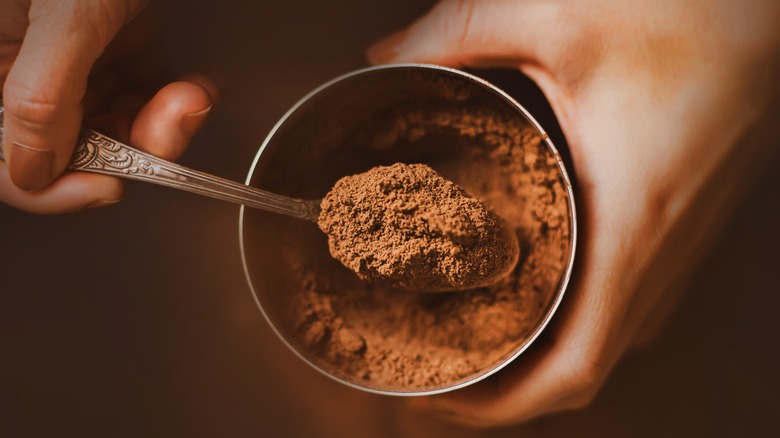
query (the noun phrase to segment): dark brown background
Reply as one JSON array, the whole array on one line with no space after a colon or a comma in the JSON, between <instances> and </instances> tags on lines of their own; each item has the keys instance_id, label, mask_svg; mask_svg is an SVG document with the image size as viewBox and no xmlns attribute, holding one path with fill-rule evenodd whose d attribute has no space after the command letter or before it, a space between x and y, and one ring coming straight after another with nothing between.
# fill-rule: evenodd
<instances>
[{"instance_id":1,"label":"dark brown background","mask_svg":"<svg viewBox=\"0 0 780 438\"><path fill-rule=\"evenodd\" d=\"M85 436L354 436L471 436L468 432L407 412L402 400L363 394L331 382L298 361L270 332L254 303L241 271L237 229L238 207L131 182L124 204L104 210L59 217L39 217L0 207L0 436L80 435ZM624 358L593 405L584 411L549 417L497 435L562 436L733 435L777 429L780 357L776 340L780 288L777 283L780 212L780 185L767 174L749 195L700 268L680 308L654 346ZM172 1L165 43L174 74L203 67L224 71L229 86L223 100L183 160L186 165L242 181L257 147L278 118L299 98L321 82L365 64L363 52L368 43L406 23L429 7L430 2L337 0L330 2ZM518 73L485 73L499 85L509 90L562 142L543 98Z\"/></svg>"}]
</instances>

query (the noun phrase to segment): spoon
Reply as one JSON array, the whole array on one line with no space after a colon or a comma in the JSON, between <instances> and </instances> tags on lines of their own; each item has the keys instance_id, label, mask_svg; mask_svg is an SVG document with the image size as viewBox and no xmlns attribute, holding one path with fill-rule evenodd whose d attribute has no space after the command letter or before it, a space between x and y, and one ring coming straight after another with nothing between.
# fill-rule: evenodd
<instances>
[{"instance_id":1,"label":"spoon","mask_svg":"<svg viewBox=\"0 0 780 438\"><path fill-rule=\"evenodd\" d=\"M334 246L352 246L353 242L344 239L345 231L360 226L354 218L349 218L344 225L326 230L319 223L322 199L306 200L288 197L255 188L179 165L138 150L91 129L84 128L78 140L67 170L89 172L151 183L313 222L319 225L329 238L332 255L364 279L361 270L338 252L333 250ZM444 292L488 286L507 276L517 262L519 248L515 237L505 224L480 242L470 246L469 251L479 250L480 244L502 248L491 255L505 260L500 267L485 271L485 260L475 259L471 266L464 266L482 274L463 282L454 282L444 274L424 264L411 268L417 270L413 277L426 279L425 291ZM404 289L415 289L419 282L410 282L407 273L391 271L387 274L368 279ZM358 233L358 241L355 246L361 248L370 247L372 237L365 233ZM0 101L0 160L4 160L2 120L4 109ZM366 249L359 257L371 259L377 255ZM415 231L402 229L396 232L396 236L403 236ZM505 244L496 246L496 240L504 240ZM479 208L486 210L481 204Z\"/></svg>"},{"instance_id":2,"label":"spoon","mask_svg":"<svg viewBox=\"0 0 780 438\"><path fill-rule=\"evenodd\" d=\"M296 218L317 222L321 200L304 200L284 196L251 187L179 165L138 150L90 129L84 129L74 150L68 170L89 172L142 181L185 191L213 198L285 215ZM0 101L0 160L4 160L4 152L2 144L4 107Z\"/></svg>"}]
</instances>

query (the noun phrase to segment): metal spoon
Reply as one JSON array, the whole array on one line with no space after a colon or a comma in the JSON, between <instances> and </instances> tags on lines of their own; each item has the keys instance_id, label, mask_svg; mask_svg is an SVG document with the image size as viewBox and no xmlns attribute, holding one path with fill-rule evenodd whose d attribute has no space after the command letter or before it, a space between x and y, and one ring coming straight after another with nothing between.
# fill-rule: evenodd
<instances>
[{"instance_id":1,"label":"metal spoon","mask_svg":"<svg viewBox=\"0 0 780 438\"><path fill-rule=\"evenodd\" d=\"M90 129L84 129L77 143L68 168L72 171L83 171L142 181L172 188L310 221L317 223L321 211L320 206L322 200L305 200L287 197L251 187L179 165L138 150ZM508 234L507 238L512 244L511 263L507 264L502 271L489 276L470 286L480 287L492 284L504 277L510 272L517 260L519 250L514 235ZM0 101L0 160L4 160L2 120L4 109ZM427 291L446 292L461 289L454 286L440 286Z\"/></svg>"},{"instance_id":2,"label":"metal spoon","mask_svg":"<svg viewBox=\"0 0 780 438\"><path fill-rule=\"evenodd\" d=\"M251 187L179 165L138 150L90 129L84 129L77 143L68 168L73 171L83 171L142 181L168 187L289 216L316 222L320 211L320 200L303 200L284 196ZM0 160L4 160L4 153L2 144L3 134L2 122L4 107L0 101Z\"/></svg>"}]
</instances>

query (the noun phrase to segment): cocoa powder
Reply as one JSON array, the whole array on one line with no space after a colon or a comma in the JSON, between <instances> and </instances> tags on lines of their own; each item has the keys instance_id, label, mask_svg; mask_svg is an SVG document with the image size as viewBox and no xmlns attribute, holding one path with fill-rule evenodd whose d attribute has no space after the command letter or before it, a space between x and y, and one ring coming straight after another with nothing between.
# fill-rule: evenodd
<instances>
[{"instance_id":1,"label":"cocoa powder","mask_svg":"<svg viewBox=\"0 0 780 438\"><path fill-rule=\"evenodd\" d=\"M454 385L491 369L517 352L548 312L566 271L572 250L570 212L567 188L556 158L543 142L537 130L515 116L474 108L454 108L447 110L399 109L366 129L366 147L384 152L398 144L416 145L430 136L445 137L455 135L466 142L458 158L431 162L432 167L445 178L458 184L504 219L519 241L522 252L520 259L510 274L494 285L451 293L400 293L394 288L361 279L347 269L336 269L326 262L307 256L299 249L307 244L291 236L282 256L289 269L286 281L292 293L286 302L289 327L300 351L328 372L361 385L384 390L427 390Z\"/></svg>"},{"instance_id":2,"label":"cocoa powder","mask_svg":"<svg viewBox=\"0 0 780 438\"><path fill-rule=\"evenodd\" d=\"M517 243L514 234L510 233L504 221L454 183L447 181L427 165L397 163L391 166L380 166L361 174L345 177L338 181L322 202L318 225L328 236L330 253L361 278L375 283L380 282L406 289L429 291L461 289L493 283L512 268L518 257Z\"/></svg>"}]
</instances>

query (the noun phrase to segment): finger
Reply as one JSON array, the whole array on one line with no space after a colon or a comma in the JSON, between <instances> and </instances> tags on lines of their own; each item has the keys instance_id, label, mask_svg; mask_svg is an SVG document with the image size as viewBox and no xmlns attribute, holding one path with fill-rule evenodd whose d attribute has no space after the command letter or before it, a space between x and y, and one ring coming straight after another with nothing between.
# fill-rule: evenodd
<instances>
[{"instance_id":1,"label":"finger","mask_svg":"<svg viewBox=\"0 0 780 438\"><path fill-rule=\"evenodd\" d=\"M141 95L124 96L124 103L118 101L114 103L115 110L110 113L92 117L87 122L88 126L113 138L132 145L160 157L171 160L178 158L187 146L191 138L207 117L212 106L211 92L206 90L206 86L211 87L216 94L216 89L206 77L192 75L185 81L181 81L167 85L142 105L134 105Z\"/></svg>"},{"instance_id":2,"label":"finger","mask_svg":"<svg viewBox=\"0 0 780 438\"><path fill-rule=\"evenodd\" d=\"M123 193L123 186L118 179L106 176L81 172L66 173L45 189L35 192L22 191L12 183L6 163L0 161L0 201L19 209L38 214L56 214L80 211L88 208L109 206L121 201Z\"/></svg>"},{"instance_id":3,"label":"finger","mask_svg":"<svg viewBox=\"0 0 780 438\"><path fill-rule=\"evenodd\" d=\"M176 82L163 88L141 110L132 121L133 111L117 112L104 117L91 120L92 126L109 133L121 140L128 140L134 146L166 159L174 159L183 152L192 136L208 115L212 100L205 88L192 82ZM43 190L32 192L21 190L12 183L8 166L0 161L0 201L20 209L39 214L54 214L80 211L86 208L107 206L120 202L123 192L123 186L120 180L111 177L83 172L68 172Z\"/></svg>"},{"instance_id":4,"label":"finger","mask_svg":"<svg viewBox=\"0 0 780 438\"><path fill-rule=\"evenodd\" d=\"M603 292L625 287L622 278L610 275L605 266L610 266L613 257L595 255L610 253L594 243L599 241L596 231L585 238L585 250L581 257L583 275L575 281L559 314L549 344L538 344L516 363L483 382L461 390L428 399L423 407L434 413L464 425L480 428L514 424L553 412L583 407L593 398L626 346L618 329L622 324L628 301L611 297Z\"/></svg>"},{"instance_id":5,"label":"finger","mask_svg":"<svg viewBox=\"0 0 780 438\"><path fill-rule=\"evenodd\" d=\"M190 82L201 86L207 91L213 104L217 104L220 100L222 96L222 91L226 85L226 79L223 73L216 71L206 71L208 72L190 73L185 75L180 78L181 81Z\"/></svg>"},{"instance_id":6,"label":"finger","mask_svg":"<svg viewBox=\"0 0 780 438\"><path fill-rule=\"evenodd\" d=\"M132 12L129 1L117 2L64 2L52 0L33 1L29 14L30 23L19 53L9 73L3 89L5 108L5 127L4 144L10 178L20 188L27 190L39 190L51 183L66 167L79 132L83 112L82 105L89 71L97 58Z\"/></svg>"},{"instance_id":7,"label":"finger","mask_svg":"<svg viewBox=\"0 0 780 438\"><path fill-rule=\"evenodd\" d=\"M516 364L490 379L447 395L430 397L426 400L417 402L416 408L426 410L435 416L447 421L474 428L489 428L517 424L560 408L571 397L569 387L572 384L566 383L568 370L566 363L572 361L567 358L562 359L560 353L546 348L544 352L538 352L532 357L525 357L523 364Z\"/></svg>"},{"instance_id":8,"label":"finger","mask_svg":"<svg viewBox=\"0 0 780 438\"><path fill-rule=\"evenodd\" d=\"M423 62L455 66L474 65L516 65L526 59L533 59L541 42L542 29L557 19L560 14L559 2L543 2L531 0L443 0L428 13L407 28L388 37L373 46L367 53L369 61L373 64L409 62Z\"/></svg>"},{"instance_id":9,"label":"finger","mask_svg":"<svg viewBox=\"0 0 780 438\"><path fill-rule=\"evenodd\" d=\"M180 81L168 85L162 89L140 110L133 123L130 134L130 143L157 156L171 160L178 158L184 151L195 133L207 117L212 107L212 99L210 94L203 86L187 81Z\"/></svg>"},{"instance_id":10,"label":"finger","mask_svg":"<svg viewBox=\"0 0 780 438\"><path fill-rule=\"evenodd\" d=\"M585 344L573 348L569 346L557 346L542 353L531 361L505 370L492 379L448 395L430 397L422 407L437 416L474 428L497 427L520 423L549 413L582 407L592 399L610 367L597 362L589 362L582 357L599 357L600 353L591 353L588 349L600 350L599 345Z\"/></svg>"}]
</instances>

